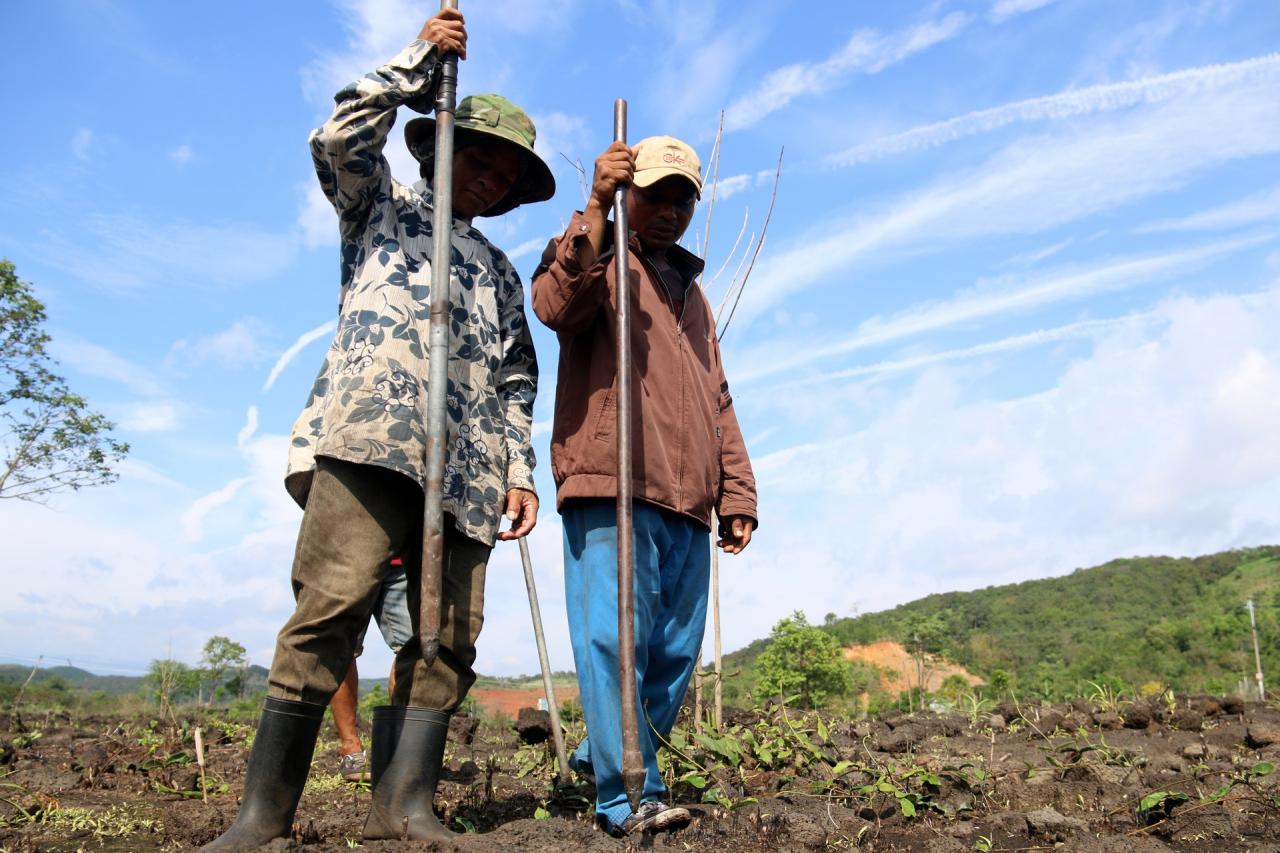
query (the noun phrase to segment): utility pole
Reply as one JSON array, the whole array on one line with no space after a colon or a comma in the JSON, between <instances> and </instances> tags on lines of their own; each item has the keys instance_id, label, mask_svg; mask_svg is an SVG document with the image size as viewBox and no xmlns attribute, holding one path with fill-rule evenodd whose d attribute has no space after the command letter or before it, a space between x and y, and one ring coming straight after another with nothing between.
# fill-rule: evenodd
<instances>
[{"instance_id":1,"label":"utility pole","mask_svg":"<svg viewBox=\"0 0 1280 853\"><path fill-rule=\"evenodd\" d=\"M1264 682L1264 676L1261 661L1255 615L1254 602L1251 597L1246 603L1249 612L1256 668L1255 675L1258 690L1259 700L1265 702L1266 698Z\"/></svg>"}]
</instances>

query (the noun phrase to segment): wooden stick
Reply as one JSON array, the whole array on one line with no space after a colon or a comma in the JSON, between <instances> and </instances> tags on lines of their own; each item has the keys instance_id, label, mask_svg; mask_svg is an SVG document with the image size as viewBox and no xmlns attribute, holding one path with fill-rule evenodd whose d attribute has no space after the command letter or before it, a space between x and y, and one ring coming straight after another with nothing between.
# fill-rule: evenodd
<instances>
[{"instance_id":1,"label":"wooden stick","mask_svg":"<svg viewBox=\"0 0 1280 853\"><path fill-rule=\"evenodd\" d=\"M703 689L703 667L701 650L699 650L699 654L694 673L694 693L695 697L694 714L694 726L696 732L701 732L703 728L703 712L704 708Z\"/></svg>"},{"instance_id":2,"label":"wooden stick","mask_svg":"<svg viewBox=\"0 0 1280 853\"><path fill-rule=\"evenodd\" d=\"M206 767L201 727L194 728L194 738L197 762L198 765L201 789L202 801L207 803Z\"/></svg>"},{"instance_id":3,"label":"wooden stick","mask_svg":"<svg viewBox=\"0 0 1280 853\"><path fill-rule=\"evenodd\" d=\"M719 554L713 533L712 540L711 575L713 614L714 658L714 670L715 674L714 691L713 724L718 733L723 726L722 683L723 679L722 662L721 629L719 585ZM718 526L718 516L713 512L713 532Z\"/></svg>"},{"instance_id":4,"label":"wooden stick","mask_svg":"<svg viewBox=\"0 0 1280 853\"><path fill-rule=\"evenodd\" d=\"M530 554L526 537L519 538L519 544L538 654L552 729L553 739L559 765L558 778L560 785L567 786L571 784L566 750L547 651Z\"/></svg>"}]
</instances>

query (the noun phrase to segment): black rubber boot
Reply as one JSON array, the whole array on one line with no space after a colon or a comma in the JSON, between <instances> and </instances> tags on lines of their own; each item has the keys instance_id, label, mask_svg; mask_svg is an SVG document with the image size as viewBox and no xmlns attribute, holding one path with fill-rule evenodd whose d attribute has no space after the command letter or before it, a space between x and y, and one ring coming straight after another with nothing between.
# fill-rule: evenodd
<instances>
[{"instance_id":1,"label":"black rubber boot","mask_svg":"<svg viewBox=\"0 0 1280 853\"><path fill-rule=\"evenodd\" d=\"M407 706L379 706L373 710L371 755L372 805L363 833L364 840L401 839L431 841L447 840L453 836L438 820L433 809L433 801L442 765L450 715L442 711Z\"/></svg>"},{"instance_id":2,"label":"black rubber boot","mask_svg":"<svg viewBox=\"0 0 1280 853\"><path fill-rule=\"evenodd\" d=\"M244 791L237 819L228 830L201 850L206 851L254 850L276 838L287 836L309 771L315 744L326 706L312 703L279 699L268 697L264 702L261 718L247 766Z\"/></svg>"}]
</instances>

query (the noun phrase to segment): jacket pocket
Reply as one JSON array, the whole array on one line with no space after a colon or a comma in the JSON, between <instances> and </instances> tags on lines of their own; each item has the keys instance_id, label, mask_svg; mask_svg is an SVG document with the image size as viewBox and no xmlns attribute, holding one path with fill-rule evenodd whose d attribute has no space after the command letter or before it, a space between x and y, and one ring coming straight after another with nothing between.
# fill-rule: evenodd
<instances>
[{"instance_id":1,"label":"jacket pocket","mask_svg":"<svg viewBox=\"0 0 1280 853\"><path fill-rule=\"evenodd\" d=\"M595 439L603 441L611 438L616 433L616 403L614 389L610 388L604 396L599 410L596 416L593 433Z\"/></svg>"}]
</instances>

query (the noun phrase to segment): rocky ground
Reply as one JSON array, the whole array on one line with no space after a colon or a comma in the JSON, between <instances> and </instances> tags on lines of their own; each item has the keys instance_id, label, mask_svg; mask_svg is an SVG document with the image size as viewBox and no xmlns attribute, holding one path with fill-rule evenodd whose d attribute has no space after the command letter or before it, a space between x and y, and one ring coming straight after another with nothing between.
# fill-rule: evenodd
<instances>
[{"instance_id":1,"label":"rocky ground","mask_svg":"<svg viewBox=\"0 0 1280 853\"><path fill-rule=\"evenodd\" d=\"M665 763L675 799L695 813L694 823L679 833L619 841L592 829L589 783L557 790L547 744L526 744L510 726L455 717L446 771L436 803L446 823L460 834L449 848L464 851L537 851L654 849L755 851L853 849L876 851L1280 851L1280 708L1200 696L1129 703L1104 695L1067 705L1012 704L848 722L776 709L760 714L733 714L720 732L677 729ZM252 729L209 716L168 722L12 712L0 715L0 851L190 850L215 837L233 821ZM366 786L343 783L336 773L335 742L322 741L291 839L281 839L267 850L340 850L358 846L369 795ZM199 721L207 751L204 803L191 734ZM364 844L370 851L424 849L402 841Z\"/></svg>"}]
</instances>

